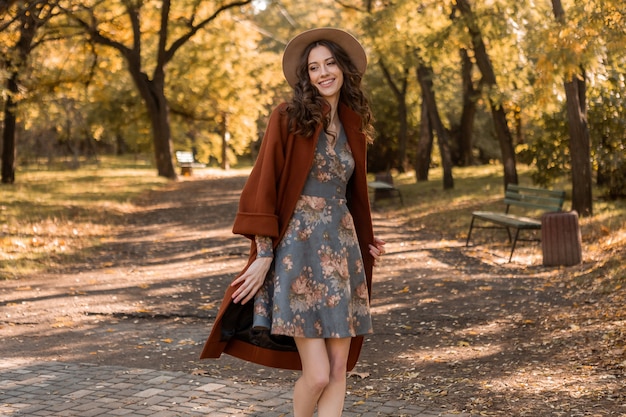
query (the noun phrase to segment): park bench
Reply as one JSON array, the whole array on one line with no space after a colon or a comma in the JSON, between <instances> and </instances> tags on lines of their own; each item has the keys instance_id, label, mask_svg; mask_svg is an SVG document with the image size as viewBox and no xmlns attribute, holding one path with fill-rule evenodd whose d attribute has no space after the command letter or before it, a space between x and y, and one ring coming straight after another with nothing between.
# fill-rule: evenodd
<instances>
[{"instance_id":1,"label":"park bench","mask_svg":"<svg viewBox=\"0 0 626 417\"><path fill-rule=\"evenodd\" d=\"M372 206L375 206L376 201L387 198L391 198L398 197L402 206L403 202L401 191L393 185L393 179L390 173L380 173L375 175L375 181L368 182L368 187L373 191L372 202Z\"/></svg>"},{"instance_id":2,"label":"park bench","mask_svg":"<svg viewBox=\"0 0 626 417\"><path fill-rule=\"evenodd\" d=\"M186 176L191 176L193 172L192 171L193 168L200 168L205 167L205 164L200 163L196 162L193 153L189 151L177 151L175 154L178 166L181 168L181 175Z\"/></svg>"},{"instance_id":3,"label":"park bench","mask_svg":"<svg viewBox=\"0 0 626 417\"><path fill-rule=\"evenodd\" d=\"M512 245L509 259L509 263L511 261L516 245L518 241L539 241L539 238L523 239L518 238L521 230L540 230L542 225L541 219L534 217L528 217L510 213L512 207L516 207L530 211L546 213L553 212L561 212L565 197L565 191L559 190L549 190L540 188L526 187L513 184L508 184L503 201L506 206L505 212L483 211L478 211L472 212L472 217L466 243L466 248L469 244L473 228L495 228L505 229L508 235L509 241ZM491 225L485 226L475 226L476 219ZM511 230L515 231L514 236Z\"/></svg>"}]
</instances>

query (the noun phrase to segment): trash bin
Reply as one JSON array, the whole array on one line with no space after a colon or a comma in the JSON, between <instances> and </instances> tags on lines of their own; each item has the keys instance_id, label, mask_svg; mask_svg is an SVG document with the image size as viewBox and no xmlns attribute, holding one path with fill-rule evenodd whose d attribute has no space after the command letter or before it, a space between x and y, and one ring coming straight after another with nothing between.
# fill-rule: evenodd
<instances>
[{"instance_id":1,"label":"trash bin","mask_svg":"<svg viewBox=\"0 0 626 417\"><path fill-rule=\"evenodd\" d=\"M555 212L543 214L541 218L541 236L543 260L543 265L548 266L570 266L582 263L582 241L578 218L578 213L575 211L568 212Z\"/></svg>"}]
</instances>

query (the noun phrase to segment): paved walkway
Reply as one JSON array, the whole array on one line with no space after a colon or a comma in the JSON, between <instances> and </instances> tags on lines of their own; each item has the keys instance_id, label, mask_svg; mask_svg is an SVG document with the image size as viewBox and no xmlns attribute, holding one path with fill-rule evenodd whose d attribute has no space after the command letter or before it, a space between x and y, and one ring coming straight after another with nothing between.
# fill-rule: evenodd
<instances>
[{"instance_id":1,"label":"paved walkway","mask_svg":"<svg viewBox=\"0 0 626 417\"><path fill-rule=\"evenodd\" d=\"M276 387L255 386L185 373L78 363L45 362L41 363L19 363L13 360L0 359L0 416L60 416L94 417L99 416L147 416L154 417L199 416L211 417L244 416L278 417L291 415L291 392L278 392ZM359 397L347 396L344 417L364 416L413 416L418 417L453 416L396 401L384 401L371 397L365 400ZM463 416L455 413L455 417Z\"/></svg>"}]
</instances>

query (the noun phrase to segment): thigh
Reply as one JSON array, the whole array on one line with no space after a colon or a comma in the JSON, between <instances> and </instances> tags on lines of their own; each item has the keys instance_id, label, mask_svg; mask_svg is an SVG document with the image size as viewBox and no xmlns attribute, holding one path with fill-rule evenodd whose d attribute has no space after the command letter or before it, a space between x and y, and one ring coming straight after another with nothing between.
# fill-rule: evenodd
<instances>
[{"instance_id":1,"label":"thigh","mask_svg":"<svg viewBox=\"0 0 626 417\"><path fill-rule=\"evenodd\" d=\"M347 367L347 362L350 350L351 338L331 338L325 340L326 347L329 359L330 366L333 368L337 366L340 367Z\"/></svg>"},{"instance_id":2,"label":"thigh","mask_svg":"<svg viewBox=\"0 0 626 417\"><path fill-rule=\"evenodd\" d=\"M294 338L302 364L302 368L303 372L319 372L328 374L330 367L330 363L329 354L327 350L327 345L324 338L305 338L297 337Z\"/></svg>"}]
</instances>

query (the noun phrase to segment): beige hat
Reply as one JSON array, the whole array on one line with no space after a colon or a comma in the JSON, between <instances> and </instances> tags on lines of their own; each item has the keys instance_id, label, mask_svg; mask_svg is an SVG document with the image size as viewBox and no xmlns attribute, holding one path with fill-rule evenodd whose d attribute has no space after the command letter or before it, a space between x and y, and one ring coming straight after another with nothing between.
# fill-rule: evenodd
<instances>
[{"instance_id":1,"label":"beige hat","mask_svg":"<svg viewBox=\"0 0 626 417\"><path fill-rule=\"evenodd\" d=\"M364 49L355 37L343 30L325 27L305 31L294 37L287 45L284 52L282 65L284 75L288 83L293 87L296 85L298 79L297 72L297 68L302 55L307 47L312 43L322 40L326 40L336 43L346 52L357 69L363 76L367 66L367 58Z\"/></svg>"}]
</instances>

